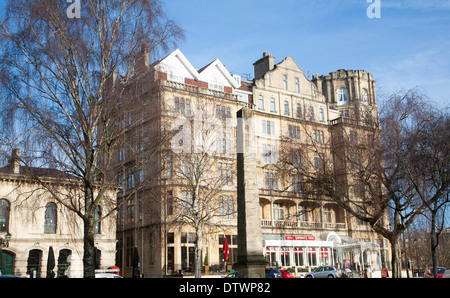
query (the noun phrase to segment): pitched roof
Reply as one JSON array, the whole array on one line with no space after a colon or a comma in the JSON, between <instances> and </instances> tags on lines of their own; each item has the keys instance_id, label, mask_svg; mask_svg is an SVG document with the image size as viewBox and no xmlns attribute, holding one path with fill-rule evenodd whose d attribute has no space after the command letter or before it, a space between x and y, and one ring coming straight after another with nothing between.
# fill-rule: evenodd
<instances>
[{"instance_id":1,"label":"pitched roof","mask_svg":"<svg viewBox=\"0 0 450 298\"><path fill-rule=\"evenodd\" d=\"M21 175L37 176L42 177L47 177L65 179L76 179L76 177L65 172L56 169L48 168L29 167L21 166L18 174ZM15 174L11 171L11 167L8 165L1 168L0 169L0 173L9 174Z\"/></svg>"}]
</instances>

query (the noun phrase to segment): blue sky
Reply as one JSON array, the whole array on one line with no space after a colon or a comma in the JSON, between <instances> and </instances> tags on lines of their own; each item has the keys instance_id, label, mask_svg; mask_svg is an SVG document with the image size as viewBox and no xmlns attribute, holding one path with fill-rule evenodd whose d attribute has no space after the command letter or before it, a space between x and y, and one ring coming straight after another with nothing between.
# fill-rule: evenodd
<instances>
[{"instance_id":1,"label":"blue sky","mask_svg":"<svg viewBox=\"0 0 450 298\"><path fill-rule=\"evenodd\" d=\"M450 85L450 0L381 0L381 18L368 18L366 11L370 4L365 0L224 0L164 0L166 15L176 21L185 31L187 39L178 46L196 68L200 68L216 58L220 58L230 72L240 74L250 74L253 78L253 63L260 58L265 50L274 56L277 64L287 56L292 56L303 70L310 74L327 74L338 69L364 69L374 74L380 96L397 90L419 87L431 98L441 104L448 104L450 97L448 89Z\"/></svg>"},{"instance_id":2,"label":"blue sky","mask_svg":"<svg viewBox=\"0 0 450 298\"><path fill-rule=\"evenodd\" d=\"M185 30L186 39L178 46L196 68L200 68L219 57L231 73L253 75L253 63L260 58L264 50L276 57L276 63L291 55L307 74L327 74L338 69L363 69L373 74L377 82L378 96L385 95L397 90L419 87L432 99L442 105L450 102L450 30L450 0L379 0L381 4L381 18L368 18L366 11L370 4L367 0L175 0L160 0L164 3L165 13ZM0 0L0 10L5 1Z\"/></svg>"}]
</instances>

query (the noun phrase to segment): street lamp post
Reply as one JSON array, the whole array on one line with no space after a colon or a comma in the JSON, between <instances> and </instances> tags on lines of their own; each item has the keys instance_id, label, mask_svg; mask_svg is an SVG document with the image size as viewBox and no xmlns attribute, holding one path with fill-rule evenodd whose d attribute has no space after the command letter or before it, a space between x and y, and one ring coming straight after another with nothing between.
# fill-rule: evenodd
<instances>
[{"instance_id":1,"label":"street lamp post","mask_svg":"<svg viewBox=\"0 0 450 298\"><path fill-rule=\"evenodd\" d=\"M417 259L416 261L417 263L418 277L420 277L420 267L419 262L418 247L418 240L416 237L414 240L416 248L416 259Z\"/></svg>"}]
</instances>

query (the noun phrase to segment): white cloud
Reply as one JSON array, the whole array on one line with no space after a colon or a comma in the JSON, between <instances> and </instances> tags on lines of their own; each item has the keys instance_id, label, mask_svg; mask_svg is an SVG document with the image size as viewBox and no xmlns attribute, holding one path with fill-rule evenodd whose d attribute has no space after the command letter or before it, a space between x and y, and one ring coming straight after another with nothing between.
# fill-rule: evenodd
<instances>
[{"instance_id":1,"label":"white cloud","mask_svg":"<svg viewBox=\"0 0 450 298\"><path fill-rule=\"evenodd\" d=\"M381 92L387 94L403 89L409 89L419 87L433 100L442 104L448 104L449 94L447 86L450 86L450 55L447 50L450 45L450 42L438 43L428 49L412 53L390 63L386 63L373 67L373 73Z\"/></svg>"},{"instance_id":2,"label":"white cloud","mask_svg":"<svg viewBox=\"0 0 450 298\"><path fill-rule=\"evenodd\" d=\"M450 0L381 0L382 8L403 9L426 10L450 10Z\"/></svg>"}]
</instances>

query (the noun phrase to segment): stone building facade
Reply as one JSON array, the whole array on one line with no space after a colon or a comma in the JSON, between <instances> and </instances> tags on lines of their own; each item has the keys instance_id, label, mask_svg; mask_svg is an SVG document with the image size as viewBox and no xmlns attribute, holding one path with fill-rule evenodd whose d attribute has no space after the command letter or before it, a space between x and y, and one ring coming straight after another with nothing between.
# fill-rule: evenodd
<instances>
[{"instance_id":1,"label":"stone building facade","mask_svg":"<svg viewBox=\"0 0 450 298\"><path fill-rule=\"evenodd\" d=\"M80 191L76 181L70 176L60 171L54 169L32 168L21 166L18 156L18 149L14 149L9 164L0 169L0 237L4 240L8 234L11 239L8 244L4 243L1 248L4 261L3 275L12 275L36 278L45 278L47 274L47 264L50 246L53 250L55 259L54 277L64 277L79 278L83 277L83 223L80 218L56 201L49 192L44 189L41 184L31 177L31 174L39 177L42 182L48 184L58 194L74 194ZM99 269L105 269L115 264L116 240L115 236L116 220L115 216L110 216L99 224L96 228L95 245L99 252ZM116 198L116 193L114 189L105 194L111 198ZM101 215L101 207L96 214Z\"/></svg>"},{"instance_id":2,"label":"stone building facade","mask_svg":"<svg viewBox=\"0 0 450 298\"><path fill-rule=\"evenodd\" d=\"M362 134L366 121L379 119L373 77L365 71L338 70L325 76L314 76L310 81L291 56L276 65L274 57L266 53L254 63L255 79L250 81L229 73L219 58L199 70L194 67L179 49L164 58L150 65L146 54L136 64L137 76L125 83L117 76L112 79L114 84L125 90L120 100L132 104L139 98L144 103L123 116L125 122L130 124L128 137L130 144L117 152L117 166L114 174L122 188L117 200L127 200L118 212L117 229L117 264L126 276L131 276L133 251L137 246L140 259L140 271L146 278L192 272L197 247L201 241L202 264L211 271L232 266L237 261L236 130L236 113L244 107L251 108L254 112L257 140L252 149L257 156L259 200L264 251L260 252L271 266L300 269L333 264L362 267L370 265L378 269L390 258L386 241L372 231L369 226L358 221L329 199L322 197L313 200L303 195L299 186L302 178L284 174L278 164L283 157L298 158L295 150L317 144L326 151L331 151L333 133L357 130ZM162 144L157 153L139 169L140 155L134 148L155 142L155 135L164 138L164 133L176 132L167 144ZM319 162L312 151L300 157L313 165ZM229 245L229 262L224 262L223 250L225 242ZM193 190L191 181L200 176L204 178ZM131 197L126 194L139 185L143 185ZM193 220L194 216L203 213L203 222Z\"/></svg>"}]
</instances>

